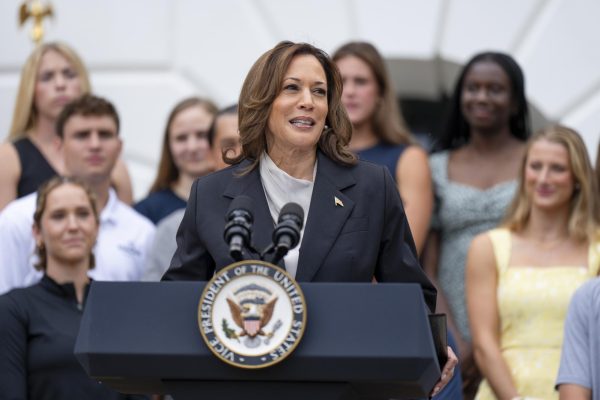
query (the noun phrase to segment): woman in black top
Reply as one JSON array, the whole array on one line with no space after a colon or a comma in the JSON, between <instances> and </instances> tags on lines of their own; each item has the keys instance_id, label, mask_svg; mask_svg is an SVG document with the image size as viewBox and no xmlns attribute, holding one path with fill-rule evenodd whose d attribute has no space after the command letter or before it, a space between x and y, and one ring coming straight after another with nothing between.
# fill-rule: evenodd
<instances>
[{"instance_id":1,"label":"woman in black top","mask_svg":"<svg viewBox=\"0 0 600 400\"><path fill-rule=\"evenodd\" d=\"M64 163L55 126L59 114L68 103L81 96L91 92L91 88L88 71L76 51L67 44L59 42L48 42L36 47L29 56L23 66L17 92L11 125L6 142L0 144L0 158L2 165L0 172L0 211L10 202L34 192L47 180L64 172ZM119 159L111 175L111 182L115 188L120 199L129 205L132 201L132 191L131 182L127 168L123 160Z\"/></svg>"},{"instance_id":2,"label":"woman in black top","mask_svg":"<svg viewBox=\"0 0 600 400\"><path fill-rule=\"evenodd\" d=\"M99 221L93 194L79 182L73 179L57 177L52 179L39 190L34 218L33 234L36 241L36 254L40 258L36 267L46 272L41 282L28 288L16 289L0 297L0 399L124 399L129 397L121 395L89 378L74 356L73 351L89 283L87 271L95 265L92 250L96 240Z\"/></svg>"}]
</instances>

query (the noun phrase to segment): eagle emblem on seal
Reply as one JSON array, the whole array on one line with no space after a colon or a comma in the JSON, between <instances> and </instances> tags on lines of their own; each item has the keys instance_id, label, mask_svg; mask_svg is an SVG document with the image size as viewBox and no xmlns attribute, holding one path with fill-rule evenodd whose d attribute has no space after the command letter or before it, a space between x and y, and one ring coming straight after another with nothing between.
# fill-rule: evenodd
<instances>
[{"instance_id":1,"label":"eagle emblem on seal","mask_svg":"<svg viewBox=\"0 0 600 400\"><path fill-rule=\"evenodd\" d=\"M271 331L267 332L264 328L268 325L272 318L274 310L278 297L273 295L270 290L262 286L255 284L250 284L237 289L234 293L233 298L227 298L232 320L242 330L237 332L229 327L227 320L223 317L222 324L223 330L227 338L237 340L239 343L240 338L244 338L243 344L249 348L255 348L262 344L264 339L264 344L268 344L275 331L281 327L282 322L278 320L274 325Z\"/></svg>"}]
</instances>

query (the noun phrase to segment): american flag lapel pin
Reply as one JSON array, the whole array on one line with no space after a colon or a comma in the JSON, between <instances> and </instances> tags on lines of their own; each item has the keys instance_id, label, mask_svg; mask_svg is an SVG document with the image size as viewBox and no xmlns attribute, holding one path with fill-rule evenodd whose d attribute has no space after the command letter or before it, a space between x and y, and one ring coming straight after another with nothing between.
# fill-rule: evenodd
<instances>
[{"instance_id":1,"label":"american flag lapel pin","mask_svg":"<svg viewBox=\"0 0 600 400\"><path fill-rule=\"evenodd\" d=\"M334 196L334 200L335 206L345 207L344 206L343 202L338 198L339 197Z\"/></svg>"}]
</instances>

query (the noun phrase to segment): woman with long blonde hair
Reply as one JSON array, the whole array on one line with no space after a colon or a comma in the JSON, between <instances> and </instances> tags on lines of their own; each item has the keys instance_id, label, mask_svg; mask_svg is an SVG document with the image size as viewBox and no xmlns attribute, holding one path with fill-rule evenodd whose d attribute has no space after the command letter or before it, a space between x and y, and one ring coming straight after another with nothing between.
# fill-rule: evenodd
<instances>
[{"instance_id":1,"label":"woman with long blonde hair","mask_svg":"<svg viewBox=\"0 0 600 400\"><path fill-rule=\"evenodd\" d=\"M52 177L65 172L55 127L57 117L66 104L78 97L91 91L90 83L87 71L81 59L74 50L64 43L53 42L41 45L32 52L23 67L15 104L12 122L7 142L0 145L0 157L3 161L3 167L0 172L0 210L13 200L36 191L40 185ZM120 160L113 171L113 183L121 199L129 204L132 199L131 183L125 163Z\"/></svg>"},{"instance_id":2,"label":"woman with long blonde hair","mask_svg":"<svg viewBox=\"0 0 600 400\"><path fill-rule=\"evenodd\" d=\"M585 145L577 132L562 126L553 126L537 132L528 144L521 170L517 193L501 227L481 234L473 240L467 257L466 274L466 299L476 361L485 379L480 386L476 399L532 397L548 399L558 397L553 387L558 369L565 316L571 296L580 285L597 275L600 264L600 255L598 251L600 219L597 194L597 185Z\"/></svg>"}]
</instances>

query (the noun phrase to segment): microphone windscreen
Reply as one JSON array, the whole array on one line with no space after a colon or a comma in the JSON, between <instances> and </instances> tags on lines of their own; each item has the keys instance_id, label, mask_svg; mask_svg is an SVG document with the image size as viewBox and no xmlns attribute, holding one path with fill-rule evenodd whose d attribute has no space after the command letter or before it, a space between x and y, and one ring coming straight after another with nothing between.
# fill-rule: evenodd
<instances>
[{"instance_id":1,"label":"microphone windscreen","mask_svg":"<svg viewBox=\"0 0 600 400\"><path fill-rule=\"evenodd\" d=\"M281 222L282 217L290 214L295 216L299 219L300 223L300 228L301 230L304 220L304 211L302 207L298 204L293 202L289 202L283 206L280 212L278 222Z\"/></svg>"},{"instance_id":2,"label":"microphone windscreen","mask_svg":"<svg viewBox=\"0 0 600 400\"><path fill-rule=\"evenodd\" d=\"M249 196L243 195L235 197L231 203L227 213L229 216L233 211L238 210L242 210L246 211L252 215L253 213L253 200Z\"/></svg>"}]
</instances>

